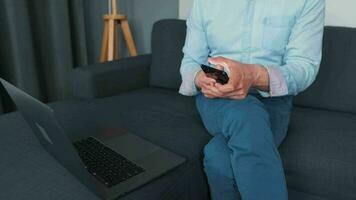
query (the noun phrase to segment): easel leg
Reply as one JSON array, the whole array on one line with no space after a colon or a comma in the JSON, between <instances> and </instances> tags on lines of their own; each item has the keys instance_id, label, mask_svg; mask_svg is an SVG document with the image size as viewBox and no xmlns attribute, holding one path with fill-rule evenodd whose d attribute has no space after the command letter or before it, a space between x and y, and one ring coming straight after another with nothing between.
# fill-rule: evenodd
<instances>
[{"instance_id":1,"label":"easel leg","mask_svg":"<svg viewBox=\"0 0 356 200\"><path fill-rule=\"evenodd\" d=\"M109 27L108 40L108 52L107 61L112 61L114 57L114 38L115 28L115 24L113 19L110 19L108 23L109 23Z\"/></svg>"},{"instance_id":2,"label":"easel leg","mask_svg":"<svg viewBox=\"0 0 356 200\"><path fill-rule=\"evenodd\" d=\"M118 31L117 26L115 26L115 30L114 34L115 32L114 41L115 45L114 50L114 58L115 60L119 59L120 55L119 48ZM115 25L117 25L116 23Z\"/></svg>"},{"instance_id":3,"label":"easel leg","mask_svg":"<svg viewBox=\"0 0 356 200\"><path fill-rule=\"evenodd\" d=\"M121 26L123 34L129 50L130 56L137 56L137 52L136 48L132 35L131 31L129 27L128 21L126 20L121 20Z\"/></svg>"},{"instance_id":4,"label":"easel leg","mask_svg":"<svg viewBox=\"0 0 356 200\"><path fill-rule=\"evenodd\" d=\"M108 42L108 22L106 19L104 23L104 28L103 35L101 51L100 62L105 62L107 58Z\"/></svg>"}]
</instances>

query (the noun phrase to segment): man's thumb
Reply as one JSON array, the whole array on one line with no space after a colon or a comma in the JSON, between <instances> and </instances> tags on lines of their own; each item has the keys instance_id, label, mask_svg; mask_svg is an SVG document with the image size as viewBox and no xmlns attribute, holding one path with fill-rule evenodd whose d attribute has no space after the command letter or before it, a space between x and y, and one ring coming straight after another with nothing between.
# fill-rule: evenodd
<instances>
[{"instance_id":1,"label":"man's thumb","mask_svg":"<svg viewBox=\"0 0 356 200\"><path fill-rule=\"evenodd\" d=\"M221 59L218 57L210 57L208 60L208 62L214 65L217 65L220 61L221 63Z\"/></svg>"},{"instance_id":2,"label":"man's thumb","mask_svg":"<svg viewBox=\"0 0 356 200\"><path fill-rule=\"evenodd\" d=\"M222 70L223 72L224 68L222 65L216 64L218 65L214 65L216 69L221 70Z\"/></svg>"}]
</instances>

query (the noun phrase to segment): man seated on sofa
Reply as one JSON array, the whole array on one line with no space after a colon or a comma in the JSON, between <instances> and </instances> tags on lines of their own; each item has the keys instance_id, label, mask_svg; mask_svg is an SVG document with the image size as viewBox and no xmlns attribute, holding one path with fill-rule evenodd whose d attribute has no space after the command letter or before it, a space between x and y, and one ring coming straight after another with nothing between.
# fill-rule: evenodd
<instances>
[{"instance_id":1,"label":"man seated on sofa","mask_svg":"<svg viewBox=\"0 0 356 200\"><path fill-rule=\"evenodd\" d=\"M197 95L196 99L197 107L206 128L213 137L204 149L204 166L211 192L211 196L214 200L237 199L240 192L242 200L284 200L288 199L286 183L281 160L277 148L285 137L287 132L293 96L309 87L315 79L320 65L322 41L324 24L324 0L217 0L195 0L190 16L187 22L187 33L186 42L183 50L184 54L181 67L182 83L180 90L181 94L190 96ZM208 64L208 62L214 66L225 70L229 75L230 80L227 84L223 85L208 77L201 71L200 64Z\"/></svg>"}]
</instances>

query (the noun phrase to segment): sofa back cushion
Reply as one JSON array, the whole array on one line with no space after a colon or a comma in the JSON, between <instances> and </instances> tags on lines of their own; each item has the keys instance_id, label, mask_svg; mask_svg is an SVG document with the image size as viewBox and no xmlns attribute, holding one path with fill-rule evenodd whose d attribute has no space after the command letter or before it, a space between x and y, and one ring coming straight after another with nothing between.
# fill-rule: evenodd
<instances>
[{"instance_id":1,"label":"sofa back cushion","mask_svg":"<svg viewBox=\"0 0 356 200\"><path fill-rule=\"evenodd\" d=\"M323 57L319 73L314 84L304 92L297 96L294 102L296 105L308 107L320 108L337 111L343 111L356 113L356 28L334 27L326 27L324 35L323 52Z\"/></svg>"},{"instance_id":2,"label":"sofa back cushion","mask_svg":"<svg viewBox=\"0 0 356 200\"><path fill-rule=\"evenodd\" d=\"M170 89L178 89L181 83L180 68L181 61L183 57L182 49L184 45L186 34L186 25L184 20L171 19L167 19L156 22L153 27L152 36L152 62L150 74L150 85L152 86L165 88Z\"/></svg>"}]
</instances>

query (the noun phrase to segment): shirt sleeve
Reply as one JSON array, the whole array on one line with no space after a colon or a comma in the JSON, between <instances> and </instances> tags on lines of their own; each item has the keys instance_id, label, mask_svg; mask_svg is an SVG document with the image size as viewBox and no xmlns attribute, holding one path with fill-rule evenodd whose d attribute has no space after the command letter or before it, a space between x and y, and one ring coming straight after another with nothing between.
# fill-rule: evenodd
<instances>
[{"instance_id":1,"label":"shirt sleeve","mask_svg":"<svg viewBox=\"0 0 356 200\"><path fill-rule=\"evenodd\" d=\"M209 53L205 29L202 18L201 5L200 0L195 0L189 17L187 20L187 34L185 44L183 48L184 57L183 57L180 69L182 79L182 83L180 87L179 93L183 95L190 96L197 95L198 91L195 85L195 78L198 72L201 70L200 67L201 64L207 64L207 61Z\"/></svg>"},{"instance_id":2,"label":"shirt sleeve","mask_svg":"<svg viewBox=\"0 0 356 200\"><path fill-rule=\"evenodd\" d=\"M278 66L265 66L268 70L270 81L270 92L264 92L260 91L260 94L265 97L269 97L291 95L295 95L307 89L314 81L319 70L322 54L322 41L324 29L325 11L325 0L307 0L304 6L296 20L296 23L292 29L290 39L286 49L286 53L283 60L284 65Z\"/></svg>"}]
</instances>

